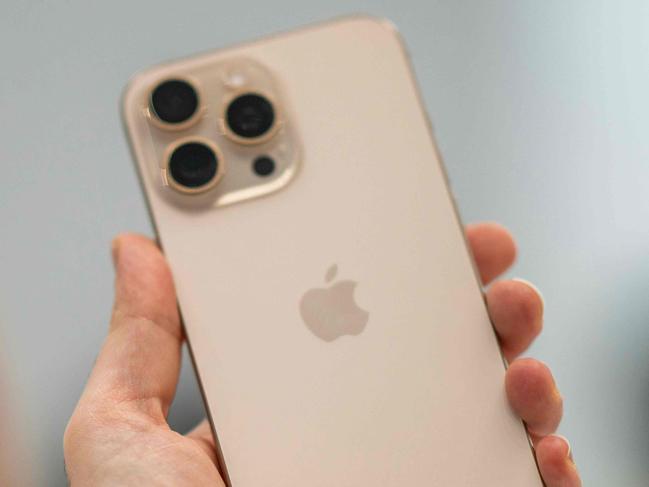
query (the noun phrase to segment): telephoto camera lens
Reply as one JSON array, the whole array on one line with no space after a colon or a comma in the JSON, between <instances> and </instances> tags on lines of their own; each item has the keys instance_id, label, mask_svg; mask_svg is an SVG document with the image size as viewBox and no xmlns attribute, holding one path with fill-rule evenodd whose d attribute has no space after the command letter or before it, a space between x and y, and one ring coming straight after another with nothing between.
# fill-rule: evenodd
<instances>
[{"instance_id":1,"label":"telephoto camera lens","mask_svg":"<svg viewBox=\"0 0 649 487\"><path fill-rule=\"evenodd\" d=\"M174 182L183 187L193 190L197 190L210 184L218 174L219 165L219 161L215 153L211 148L204 144L199 142L189 142L179 146L174 150L170 157L168 165L169 173Z\"/></svg>"},{"instance_id":2,"label":"telephoto camera lens","mask_svg":"<svg viewBox=\"0 0 649 487\"><path fill-rule=\"evenodd\" d=\"M275 119L275 115L273 107L270 101L263 96L255 93L246 93L235 98L228 107L226 113L226 121L231 131L238 136L247 139L254 139L262 136L268 132L273 126Z\"/></svg>"},{"instance_id":3,"label":"telephoto camera lens","mask_svg":"<svg viewBox=\"0 0 649 487\"><path fill-rule=\"evenodd\" d=\"M175 79L165 81L158 85L152 93L150 102L152 110L157 118L164 122L171 124L178 124L186 121L192 117L198 108L198 96L195 90L188 82L180 80Z\"/></svg>"}]
</instances>

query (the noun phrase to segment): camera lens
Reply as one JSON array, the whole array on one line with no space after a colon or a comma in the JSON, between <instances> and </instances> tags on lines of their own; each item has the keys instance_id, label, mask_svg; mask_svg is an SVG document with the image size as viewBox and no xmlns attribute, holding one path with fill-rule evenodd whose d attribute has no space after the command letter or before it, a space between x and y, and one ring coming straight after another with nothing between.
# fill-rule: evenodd
<instances>
[{"instance_id":1,"label":"camera lens","mask_svg":"<svg viewBox=\"0 0 649 487\"><path fill-rule=\"evenodd\" d=\"M195 90L188 82L174 79L163 82L155 88L151 96L151 107L156 117L165 122L171 124L176 124L181 123L191 118L196 111L198 106L198 96Z\"/></svg>"},{"instance_id":2,"label":"camera lens","mask_svg":"<svg viewBox=\"0 0 649 487\"><path fill-rule=\"evenodd\" d=\"M205 144L198 142L190 142L179 146L172 153L168 163L169 173L174 182L183 187L193 190L197 190L213 181L217 175L219 167L219 162L217 156L213 150Z\"/></svg>"},{"instance_id":3,"label":"camera lens","mask_svg":"<svg viewBox=\"0 0 649 487\"><path fill-rule=\"evenodd\" d=\"M260 137L270 130L275 120L275 115L273 107L269 100L258 94L252 93L248 93L237 97L229 105L226 112L226 121L231 131L238 136L249 139Z\"/></svg>"}]
</instances>

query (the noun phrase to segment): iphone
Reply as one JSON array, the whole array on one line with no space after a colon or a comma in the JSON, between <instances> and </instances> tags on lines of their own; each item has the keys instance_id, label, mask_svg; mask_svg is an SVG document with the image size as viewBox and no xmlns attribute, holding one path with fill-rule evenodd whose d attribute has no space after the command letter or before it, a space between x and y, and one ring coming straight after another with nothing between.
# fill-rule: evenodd
<instances>
[{"instance_id":1,"label":"iphone","mask_svg":"<svg viewBox=\"0 0 649 487\"><path fill-rule=\"evenodd\" d=\"M389 21L356 15L154 67L136 75L125 91L122 107L126 130L160 244L171 266L186 333L219 452L219 464L227 483L235 487L469 486L538 487L542 485L525 427L509 408L504 389L504 364L467 245L402 40Z\"/></svg>"}]
</instances>

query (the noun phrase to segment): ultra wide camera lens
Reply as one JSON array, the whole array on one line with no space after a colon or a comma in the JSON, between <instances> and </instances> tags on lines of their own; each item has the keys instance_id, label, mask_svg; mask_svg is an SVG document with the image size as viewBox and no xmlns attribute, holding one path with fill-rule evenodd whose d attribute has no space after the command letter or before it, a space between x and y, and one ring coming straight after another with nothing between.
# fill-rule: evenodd
<instances>
[{"instance_id":1,"label":"ultra wide camera lens","mask_svg":"<svg viewBox=\"0 0 649 487\"><path fill-rule=\"evenodd\" d=\"M171 124L178 124L184 122L192 117L198 108L198 96L194 88L187 82L182 80L172 79L163 82L156 87L152 93L150 102L152 110L156 117L162 121Z\"/></svg>"},{"instance_id":2,"label":"ultra wide camera lens","mask_svg":"<svg viewBox=\"0 0 649 487\"><path fill-rule=\"evenodd\" d=\"M273 126L275 119L275 115L273 107L270 101L263 96L255 93L247 93L237 97L231 102L226 111L226 121L229 128L233 133L240 137L248 139L254 139L262 136L268 132Z\"/></svg>"},{"instance_id":3,"label":"ultra wide camera lens","mask_svg":"<svg viewBox=\"0 0 649 487\"><path fill-rule=\"evenodd\" d=\"M208 146L199 142L188 142L176 148L171 155L168 164L168 172L175 183L180 186L192 190L199 190L203 187L208 186L214 181L219 171L219 161L215 152Z\"/></svg>"}]
</instances>

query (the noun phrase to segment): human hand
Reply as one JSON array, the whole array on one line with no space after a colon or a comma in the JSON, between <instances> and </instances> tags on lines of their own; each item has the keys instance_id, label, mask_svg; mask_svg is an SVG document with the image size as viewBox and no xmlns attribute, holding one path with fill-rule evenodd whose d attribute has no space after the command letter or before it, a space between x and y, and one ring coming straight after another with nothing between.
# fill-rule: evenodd
<instances>
[{"instance_id":1,"label":"human hand","mask_svg":"<svg viewBox=\"0 0 649 487\"><path fill-rule=\"evenodd\" d=\"M115 301L109 332L84 391L65 432L64 445L67 472L72 486L155 485L191 486L207 485L224 486L217 467L215 444L208 423L204 421L190 433L182 435L171 430L166 419L178 382L183 336L171 274L160 249L147 238L134 235L122 235L113 242L113 256L116 270ZM535 446L539 467L548 487L579 487L581 483L566 440L554 434L562 415L562 401L549 369L536 360L515 358L528 347L542 329L543 302L535 289L520 280L497 281L486 292L487 305L505 356L510 363L505 380L506 391L513 409L526 422ZM508 232L493 223L467 226L467 236L484 285L488 284L511 265L515 257L515 246Z\"/></svg>"}]
</instances>

